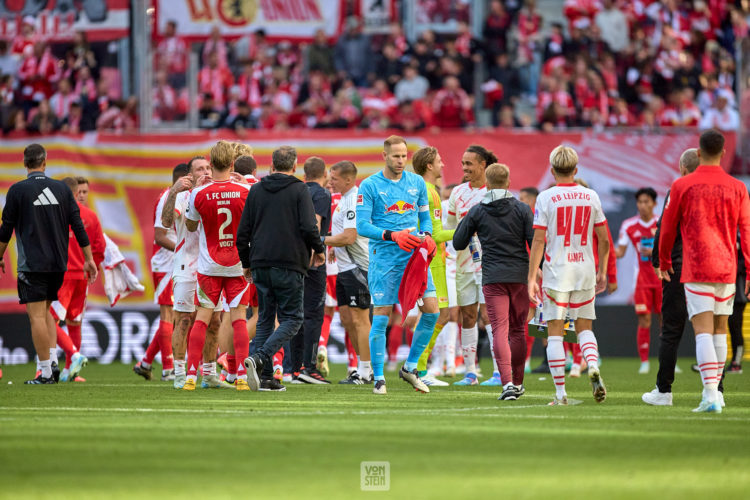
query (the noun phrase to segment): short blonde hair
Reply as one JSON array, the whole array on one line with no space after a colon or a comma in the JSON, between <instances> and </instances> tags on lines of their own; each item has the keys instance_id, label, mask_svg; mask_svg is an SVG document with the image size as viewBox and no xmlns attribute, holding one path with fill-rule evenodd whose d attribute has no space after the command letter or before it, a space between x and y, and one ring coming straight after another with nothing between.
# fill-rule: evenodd
<instances>
[{"instance_id":1,"label":"short blonde hair","mask_svg":"<svg viewBox=\"0 0 750 500\"><path fill-rule=\"evenodd\" d=\"M509 188L510 174L509 168L506 164L494 163L487 167L485 172L487 185L488 189L505 189Z\"/></svg>"},{"instance_id":2,"label":"short blonde hair","mask_svg":"<svg viewBox=\"0 0 750 500\"><path fill-rule=\"evenodd\" d=\"M246 144L239 142L232 143L234 150L234 158L235 160L241 156L248 156L253 157L253 148Z\"/></svg>"},{"instance_id":3,"label":"short blonde hair","mask_svg":"<svg viewBox=\"0 0 750 500\"><path fill-rule=\"evenodd\" d=\"M433 163L437 156L438 152L437 148L430 146L422 148L415 153L412 158L412 163L414 171L419 175L424 175L427 169L427 165Z\"/></svg>"},{"instance_id":4,"label":"short blonde hair","mask_svg":"<svg viewBox=\"0 0 750 500\"><path fill-rule=\"evenodd\" d=\"M576 151L572 148L562 145L560 145L551 152L549 160L551 165L558 174L571 174L577 166L579 159Z\"/></svg>"},{"instance_id":5,"label":"short blonde hair","mask_svg":"<svg viewBox=\"0 0 750 500\"><path fill-rule=\"evenodd\" d=\"M395 145L396 144L402 144L407 145L407 144L406 140L402 137L401 136L391 135L384 142L384 149L389 150L391 146Z\"/></svg>"},{"instance_id":6,"label":"short blonde hair","mask_svg":"<svg viewBox=\"0 0 750 500\"><path fill-rule=\"evenodd\" d=\"M210 152L210 163L212 168L221 171L227 171L232 165L235 158L235 148L233 143L223 140L219 140L212 148Z\"/></svg>"}]
</instances>

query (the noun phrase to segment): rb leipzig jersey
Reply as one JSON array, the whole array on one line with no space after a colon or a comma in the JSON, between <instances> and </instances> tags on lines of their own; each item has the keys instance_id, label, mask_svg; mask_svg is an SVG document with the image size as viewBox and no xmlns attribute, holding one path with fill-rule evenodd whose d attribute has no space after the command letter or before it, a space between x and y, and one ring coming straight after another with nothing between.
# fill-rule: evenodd
<instances>
[{"instance_id":1,"label":"rb leipzig jersey","mask_svg":"<svg viewBox=\"0 0 750 500\"><path fill-rule=\"evenodd\" d=\"M603 226L606 221L598 195L594 191L574 183L560 184L540 193L535 206L534 229L546 229L546 247L543 268L543 279L544 287L560 292L581 291L594 288L596 284L596 270L594 254L597 250L593 247L593 226Z\"/></svg>"},{"instance_id":2,"label":"rb leipzig jersey","mask_svg":"<svg viewBox=\"0 0 750 500\"><path fill-rule=\"evenodd\" d=\"M174 227L177 237L174 258L174 267L172 275L174 281L184 281L193 282L197 280L197 264L199 253L199 231L193 232L188 231L185 222L186 214L189 204L191 192L184 191L177 194L175 202Z\"/></svg>"},{"instance_id":3,"label":"rb leipzig jersey","mask_svg":"<svg viewBox=\"0 0 750 500\"><path fill-rule=\"evenodd\" d=\"M153 247L153 252L151 262L151 271L157 273L171 273L173 265L173 252L166 249L160 246L154 242ZM172 241L176 241L176 234L172 228L165 228L161 223L161 218L164 205L169 193L169 188L166 188L160 195L154 210L154 227L157 228L167 229L167 235Z\"/></svg>"},{"instance_id":4,"label":"rb leipzig jersey","mask_svg":"<svg viewBox=\"0 0 750 500\"><path fill-rule=\"evenodd\" d=\"M655 236L657 227L657 218L653 217L649 222L644 221L638 216L634 216L624 221L621 227L618 240L618 246L627 246L630 242L638 253L638 275L636 285L638 287L661 287L661 283L654 271L651 261L651 257L643 254L641 249L648 248L653 249Z\"/></svg>"},{"instance_id":5,"label":"rb leipzig jersey","mask_svg":"<svg viewBox=\"0 0 750 500\"><path fill-rule=\"evenodd\" d=\"M451 193L448 202L448 223L445 229L455 228L468 213L471 208L481 202L487 192L486 185L479 188L475 188L471 187L470 183L467 182L455 187ZM467 247L466 249L457 251L457 271L461 273L481 272L481 262L474 262L471 250ZM474 243L481 256L481 247L477 238L475 238Z\"/></svg>"},{"instance_id":6,"label":"rb leipzig jersey","mask_svg":"<svg viewBox=\"0 0 750 500\"><path fill-rule=\"evenodd\" d=\"M227 180L217 181L195 189L191 193L189 207L186 215L187 219L201 222L199 229L199 246L198 273L203 275L233 277L242 275L242 269L235 243L237 230L250 186Z\"/></svg>"}]
</instances>

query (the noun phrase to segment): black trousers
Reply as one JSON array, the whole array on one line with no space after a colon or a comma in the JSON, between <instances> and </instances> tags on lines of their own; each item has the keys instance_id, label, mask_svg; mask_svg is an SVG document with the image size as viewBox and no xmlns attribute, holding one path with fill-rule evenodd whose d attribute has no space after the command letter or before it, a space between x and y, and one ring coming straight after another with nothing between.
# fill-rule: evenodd
<instances>
[{"instance_id":1,"label":"black trousers","mask_svg":"<svg viewBox=\"0 0 750 500\"><path fill-rule=\"evenodd\" d=\"M259 311L256 336L253 342L255 346L255 353L259 355L264 364L262 376L269 378L273 376L272 358L277 351L298 331L303 321L303 275L296 271L284 268L261 268L252 270L253 278L258 294ZM275 330L275 322L278 317L279 326Z\"/></svg>"},{"instance_id":2,"label":"black trousers","mask_svg":"<svg viewBox=\"0 0 750 500\"><path fill-rule=\"evenodd\" d=\"M660 393L671 393L672 384L674 381L678 347L682 337L688 317L684 286L680 281L681 275L681 268L676 268L670 282L663 281L662 286L663 293L662 306L662 324L659 347L659 367L656 384Z\"/></svg>"},{"instance_id":3,"label":"black trousers","mask_svg":"<svg viewBox=\"0 0 750 500\"><path fill-rule=\"evenodd\" d=\"M326 287L326 265L315 268L311 268L304 280L304 320L296 335L290 341L292 365L292 372L299 372L303 366L308 369L316 367L317 349L324 317L324 311Z\"/></svg>"},{"instance_id":4,"label":"black trousers","mask_svg":"<svg viewBox=\"0 0 750 500\"><path fill-rule=\"evenodd\" d=\"M744 350L744 341L742 333L743 323L743 317L746 303L742 302L735 302L732 315L730 315L728 322L729 332L730 332L733 357L733 362L741 363Z\"/></svg>"}]
</instances>

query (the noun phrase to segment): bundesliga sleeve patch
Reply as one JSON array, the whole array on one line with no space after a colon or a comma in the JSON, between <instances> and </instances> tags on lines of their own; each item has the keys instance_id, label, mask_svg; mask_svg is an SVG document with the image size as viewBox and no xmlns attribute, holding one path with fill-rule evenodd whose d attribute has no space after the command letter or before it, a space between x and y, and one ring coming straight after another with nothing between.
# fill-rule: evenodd
<instances>
[{"instance_id":1,"label":"bundesliga sleeve patch","mask_svg":"<svg viewBox=\"0 0 750 500\"><path fill-rule=\"evenodd\" d=\"M363 196L362 194L358 194L357 196L357 200L356 204L359 206L362 206L363 204Z\"/></svg>"}]
</instances>

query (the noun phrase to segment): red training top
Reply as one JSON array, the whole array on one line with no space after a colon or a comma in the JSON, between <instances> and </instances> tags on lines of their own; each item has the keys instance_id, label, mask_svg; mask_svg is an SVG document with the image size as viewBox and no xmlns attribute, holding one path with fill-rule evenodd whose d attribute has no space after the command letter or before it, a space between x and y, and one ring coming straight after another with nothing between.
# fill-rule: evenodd
<instances>
[{"instance_id":1,"label":"red training top","mask_svg":"<svg viewBox=\"0 0 750 500\"><path fill-rule=\"evenodd\" d=\"M90 242L92 254L97 268L104 259L104 254L106 245L100 222L95 212L78 202L81 218ZM69 235L67 272L65 274L65 280L71 280L76 279L80 280L85 279L83 268L85 260L83 252L76 240L72 230Z\"/></svg>"},{"instance_id":2,"label":"red training top","mask_svg":"<svg viewBox=\"0 0 750 500\"><path fill-rule=\"evenodd\" d=\"M720 166L701 165L691 174L676 180L672 185L670 198L663 214L659 246L660 270L665 271L672 267L671 253L679 223L683 244L683 256L682 283L736 283L737 254L736 237L738 225L745 260L750 263L750 200L745 185L722 170ZM748 277L750 277L750 266L748 266Z\"/></svg>"}]
</instances>

